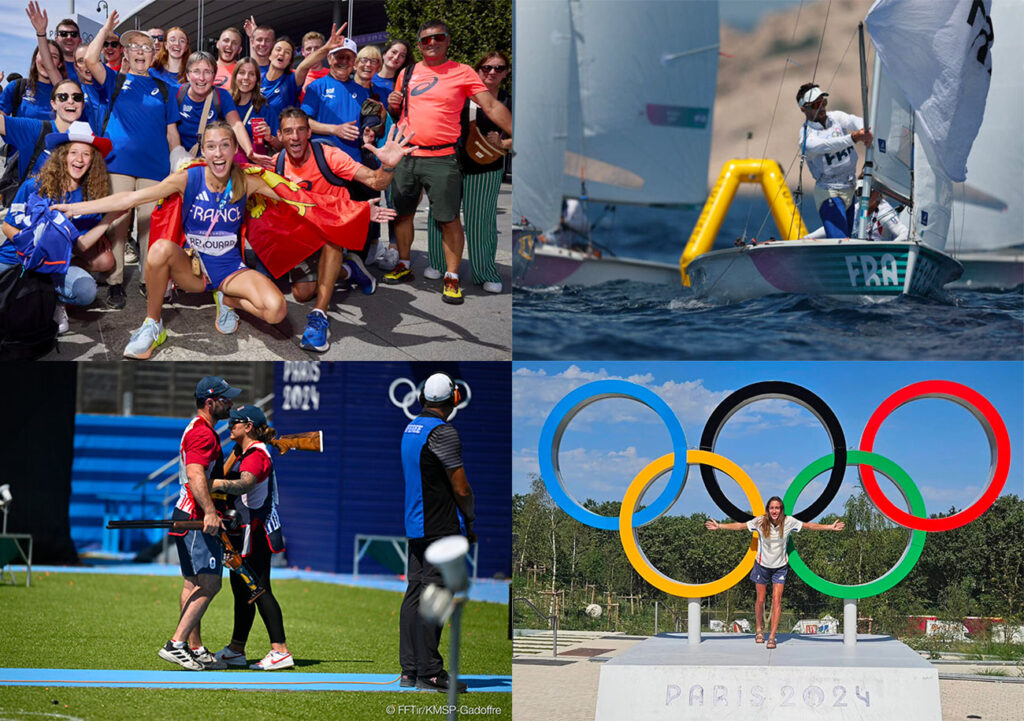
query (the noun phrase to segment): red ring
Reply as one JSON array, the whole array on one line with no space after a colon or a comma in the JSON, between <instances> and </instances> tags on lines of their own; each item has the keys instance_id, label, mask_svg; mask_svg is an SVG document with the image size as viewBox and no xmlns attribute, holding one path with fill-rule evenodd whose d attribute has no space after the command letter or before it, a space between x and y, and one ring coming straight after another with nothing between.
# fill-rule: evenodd
<instances>
[{"instance_id":1,"label":"red ring","mask_svg":"<svg viewBox=\"0 0 1024 721\"><path fill-rule=\"evenodd\" d=\"M969 387L950 381L931 380L912 384L894 393L879 406L867 422L860 443L860 450L871 452L878 429L887 416L899 407L917 398L934 397L951 400L968 409L987 428L990 445L995 441L995 461L989 486L981 497L969 507L951 516L943 518L920 518L902 510L888 500L879 486L872 468L862 463L859 467L864 489L883 515L901 526L915 530L944 531L961 527L974 520L991 507L1005 485L1010 465L1010 446L1008 434L1001 416L987 399Z\"/></svg>"}]
</instances>

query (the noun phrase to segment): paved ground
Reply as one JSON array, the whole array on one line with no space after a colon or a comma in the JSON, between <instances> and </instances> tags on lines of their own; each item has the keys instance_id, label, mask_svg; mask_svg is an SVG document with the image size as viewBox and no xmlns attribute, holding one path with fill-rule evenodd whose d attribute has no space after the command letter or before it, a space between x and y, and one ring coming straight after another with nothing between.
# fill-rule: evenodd
<instances>
[{"instance_id":1,"label":"paved ground","mask_svg":"<svg viewBox=\"0 0 1024 721\"><path fill-rule=\"evenodd\" d=\"M602 649L601 658L612 658L645 639L619 634L575 632L559 632L559 656L553 660L550 651L550 634L547 634L547 651L540 652L523 646L520 637L515 638L517 651L513 655L513 716L516 721L593 721L596 709L598 683L602 663L589 660L587 656L566 655L578 649ZM964 721L968 719L986 721L1016 721L1022 718L1021 709L1024 705L1024 684L1002 683L973 680L940 679L942 721ZM981 668L939 666L939 674L980 672ZM562 645L570 638L575 642L570 645ZM539 641L539 637L532 637L533 642Z\"/></svg>"},{"instance_id":2,"label":"paved ground","mask_svg":"<svg viewBox=\"0 0 1024 721\"><path fill-rule=\"evenodd\" d=\"M511 292L511 184L504 184L499 195L499 236L497 260L505 291L497 295L485 293L480 287L466 284L471 276L467 258L460 269L466 303L453 307L441 301L441 281L422 278L422 271L427 266L426 205L422 205L415 218L416 237L411 258L417 278L413 283L394 286L379 284L376 294L367 297L357 291L337 290L328 313L331 320L331 349L323 355L300 350L298 342L313 304L294 303L284 282L281 287L288 301L288 317L275 327L242 313L237 333L225 337L215 330L213 294L180 294L164 308L163 319L169 338L154 354L152 360L198 360L212 356L224 360L288 360L317 358L328 360L511 360L512 299ZM127 277L127 308L115 312L102 305L107 289L101 286L98 300L88 309L70 309L71 331L60 338L59 349L45 357L49 360L119 360L130 335L145 319L145 301L138 291L139 270L130 268ZM383 272L371 267L379 279Z\"/></svg>"}]
</instances>

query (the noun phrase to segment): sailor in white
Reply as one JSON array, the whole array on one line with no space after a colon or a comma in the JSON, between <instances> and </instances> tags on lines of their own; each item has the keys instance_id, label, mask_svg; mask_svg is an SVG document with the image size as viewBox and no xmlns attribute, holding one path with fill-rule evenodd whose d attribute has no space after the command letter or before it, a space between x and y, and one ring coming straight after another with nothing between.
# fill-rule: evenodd
<instances>
[{"instance_id":1,"label":"sailor in white","mask_svg":"<svg viewBox=\"0 0 1024 721\"><path fill-rule=\"evenodd\" d=\"M814 196L828 238L850 237L853 226L857 164L856 141L868 145L874 140L869 128L865 130L862 118L839 111L826 112L828 93L822 92L816 84L807 83L800 87L796 99L807 120L800 129L799 145L802 154L806 157L809 169L816 182Z\"/></svg>"}]
</instances>

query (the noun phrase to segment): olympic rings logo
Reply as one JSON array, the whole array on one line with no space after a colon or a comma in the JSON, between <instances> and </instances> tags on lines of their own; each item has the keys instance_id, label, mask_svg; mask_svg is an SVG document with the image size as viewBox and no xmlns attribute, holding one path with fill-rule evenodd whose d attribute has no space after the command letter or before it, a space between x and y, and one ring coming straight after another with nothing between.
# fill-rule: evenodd
<instances>
[{"instance_id":1,"label":"olympic rings logo","mask_svg":"<svg viewBox=\"0 0 1024 721\"><path fill-rule=\"evenodd\" d=\"M846 599L870 598L891 588L908 575L923 551L926 531L954 530L976 519L995 502L1007 480L1010 462L1010 438L1001 416L985 397L965 385L939 379L914 383L892 394L872 413L861 436L859 450L847 450L844 432L832 410L821 398L802 386L782 381L755 382L732 393L715 408L703 430L699 450L688 450L682 426L667 404L651 390L625 380L600 380L581 386L560 399L545 421L539 441L539 464L542 478L554 502L573 519L598 529L618 530L625 553L636 571L654 587L678 597L701 598L726 591L744 578L753 567L758 544L756 531L741 563L725 576L709 583L687 584L668 577L653 566L640 547L635 530L663 516L681 495L691 465L699 465L702 481L717 506L736 521L744 522L765 513L762 497L748 474L738 464L713 452L719 433L728 419L747 405L766 399L780 399L794 402L811 412L824 426L834 450L801 470L785 492L784 506L794 509L800 494L815 477L829 471L829 479L821 496L803 510L790 514L807 522L819 515L838 494L848 463L857 464L865 490L883 516L912 531L908 545L896 565L881 577L863 584L843 585L830 582L810 571L789 538L790 566L805 583L823 594ZM946 518L927 519L924 499L910 476L893 461L872 451L877 433L884 420L900 406L921 398L947 399L968 410L980 423L989 442L991 461L986 489L973 505ZM559 453L562 437L571 420L587 406L607 398L633 399L654 411L666 423L673 451L651 462L631 481L624 496L618 518L601 516L580 505L567 492L560 472ZM750 514L731 503L721 490L713 469L721 470L739 484L749 502ZM890 479L902 494L911 512L903 511L885 497L875 476L875 470ZM664 474L671 474L663 492L642 511L636 511L646 490ZM678 468L675 459L686 459Z\"/></svg>"},{"instance_id":2,"label":"olympic rings logo","mask_svg":"<svg viewBox=\"0 0 1024 721\"><path fill-rule=\"evenodd\" d=\"M418 402L424 381L418 385L408 378L397 378L390 384L388 393L391 403L402 410L409 420L413 420L417 417L411 410L414 404ZM450 421L454 419L458 411L468 406L471 400L471 390L468 383L460 379L452 379L454 383L464 389L464 399L453 410L448 419ZM400 400L395 395L396 388L404 384L410 388Z\"/></svg>"}]
</instances>

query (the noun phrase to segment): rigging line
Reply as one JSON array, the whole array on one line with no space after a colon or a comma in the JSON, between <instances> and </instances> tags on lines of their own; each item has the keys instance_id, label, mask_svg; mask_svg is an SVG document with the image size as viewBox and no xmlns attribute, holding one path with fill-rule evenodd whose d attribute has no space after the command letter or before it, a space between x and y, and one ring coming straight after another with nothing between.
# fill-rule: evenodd
<instances>
[{"instance_id":1,"label":"rigging line","mask_svg":"<svg viewBox=\"0 0 1024 721\"><path fill-rule=\"evenodd\" d=\"M775 119L779 106L782 92L785 82L785 78L789 63L793 62L789 54L784 63L783 72L780 81L779 88L765 140L764 147L761 156L762 163L768 152L768 146ZM803 0L801 0L791 35L790 46L793 46L797 30L799 26L799 20L803 5Z\"/></svg>"},{"instance_id":2,"label":"rigging line","mask_svg":"<svg viewBox=\"0 0 1024 721\"><path fill-rule=\"evenodd\" d=\"M775 196L769 204L768 209L761 224L758 229L756 237L760 236L768 221L769 217L772 217L772 208L777 201L782 189L781 185L776 192ZM783 175L783 181L792 169L794 164L799 156L799 152L794 156ZM790 225L786 236L792 235L792 231L796 218L795 212L790 218ZM784 241L784 238L779 239Z\"/></svg>"},{"instance_id":3,"label":"rigging line","mask_svg":"<svg viewBox=\"0 0 1024 721\"><path fill-rule=\"evenodd\" d=\"M845 60L845 58L851 46L853 41L857 37L858 31L854 30L846 48L831 78L827 87L831 87L834 83L835 79Z\"/></svg>"},{"instance_id":4,"label":"rigging line","mask_svg":"<svg viewBox=\"0 0 1024 721\"><path fill-rule=\"evenodd\" d=\"M818 52L812 74L812 82L815 80L818 67L820 61L820 57L824 42L825 32L827 28L828 18L830 13L831 3L832 0L830 0L826 9L826 14L820 38Z\"/></svg>"}]
</instances>

